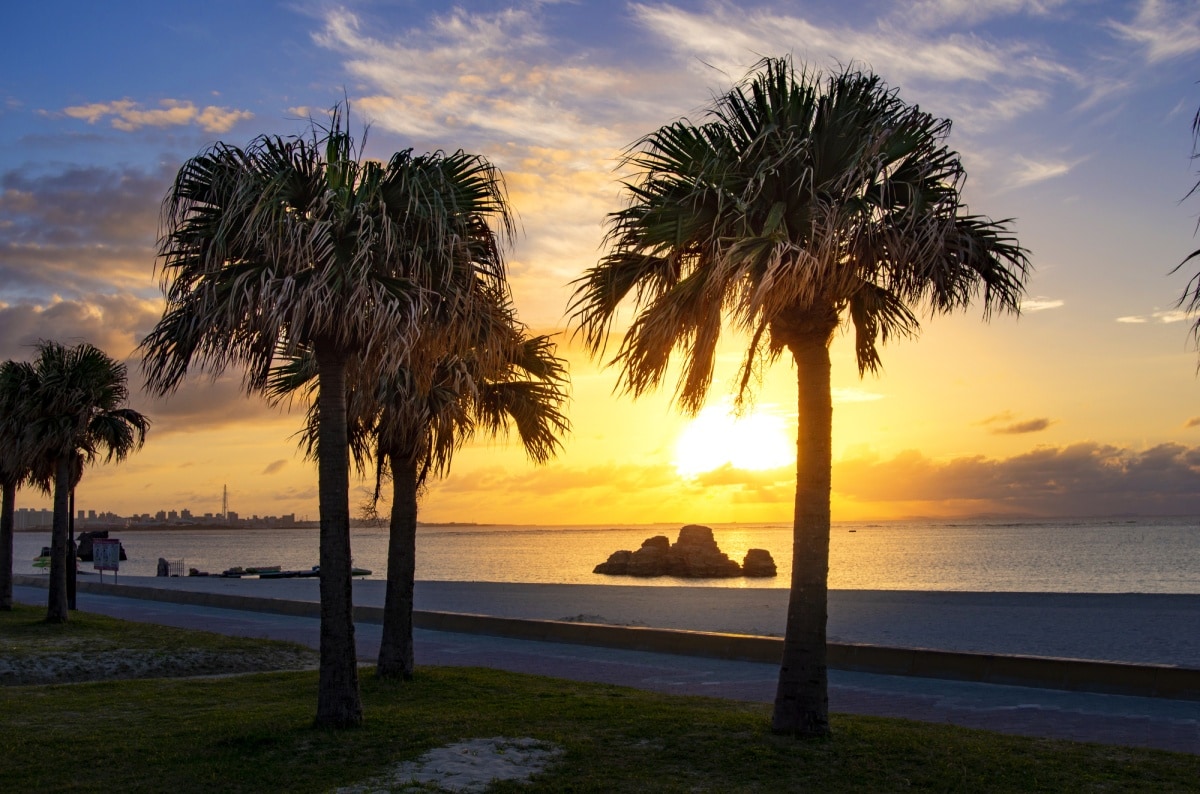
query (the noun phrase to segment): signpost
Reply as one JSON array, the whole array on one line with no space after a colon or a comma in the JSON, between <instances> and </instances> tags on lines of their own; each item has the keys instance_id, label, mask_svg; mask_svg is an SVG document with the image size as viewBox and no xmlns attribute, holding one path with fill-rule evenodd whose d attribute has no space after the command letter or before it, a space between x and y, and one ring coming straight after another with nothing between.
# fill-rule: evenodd
<instances>
[{"instance_id":1,"label":"signpost","mask_svg":"<svg viewBox=\"0 0 1200 794\"><path fill-rule=\"evenodd\" d=\"M111 539L95 538L93 542L93 555L94 569L100 571L101 581L103 581L103 571L108 570L114 572L114 581L118 576L121 543L119 539Z\"/></svg>"}]
</instances>

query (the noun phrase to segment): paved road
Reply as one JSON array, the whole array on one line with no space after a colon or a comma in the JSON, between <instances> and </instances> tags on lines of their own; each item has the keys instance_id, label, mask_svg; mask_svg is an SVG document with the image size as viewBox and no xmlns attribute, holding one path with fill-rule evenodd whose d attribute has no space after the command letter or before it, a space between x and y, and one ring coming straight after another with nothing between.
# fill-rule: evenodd
<instances>
[{"instance_id":1,"label":"paved road","mask_svg":"<svg viewBox=\"0 0 1200 794\"><path fill-rule=\"evenodd\" d=\"M835 671L830 671L830 707L837 712L897 717L986 729L1006 733L1155 748L1200 754L1200 706L1197 702L1083 693ZM476 666L548 675L567 679L621 684L654 691L764 702L773 700L777 668L773 665L419 630L415 632L416 660L419 665ZM318 619L160 602L80 592L79 609L132 620L216 631L232 635L292 640L316 648L319 635ZM359 623L356 633L359 657L366 663L374 659L378 649L380 626ZM17 585L13 593L19 602L44 604L45 589Z\"/></svg>"}]
</instances>

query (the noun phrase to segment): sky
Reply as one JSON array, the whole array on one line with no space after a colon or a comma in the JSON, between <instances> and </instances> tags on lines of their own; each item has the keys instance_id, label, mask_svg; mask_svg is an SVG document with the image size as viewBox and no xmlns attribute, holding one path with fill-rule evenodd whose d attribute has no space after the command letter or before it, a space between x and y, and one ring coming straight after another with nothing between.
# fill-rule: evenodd
<instances>
[{"instance_id":1,"label":"sky","mask_svg":"<svg viewBox=\"0 0 1200 794\"><path fill-rule=\"evenodd\" d=\"M243 146L259 134L298 135L335 104L349 100L358 133L368 124L366 155L465 149L499 166L522 231L506 255L520 318L536 333L553 333L570 364L572 432L552 463L534 467L513 442L478 438L460 452L447 479L431 484L421 503L421 520L545 524L775 522L791 518L794 483L796 371L783 359L766 374L746 415L730 416L730 386L744 341L727 334L709 404L695 420L673 406L671 389L633 401L619 391L616 374L572 342L566 309L573 281L604 254L605 216L623 206L617 158L636 139L681 117L703 121L705 106L765 56L789 55L799 64L827 70L849 65L877 72L906 101L954 122L948 143L962 155L970 211L1011 222L1034 267L1021 315L983 319L979 306L956 316L923 317L921 337L887 345L880 375L858 378L851 341L840 333L833 343L833 518L839 520L1008 515L1200 514L1200 381L1190 319L1176 305L1197 265L1171 272L1195 248L1200 195L1184 200L1197 178L1191 124L1200 102L1200 6L1190 0L911 0L907 2L612 2L608 0L437 3L402 0L182 3L55 0L6 8L7 42L0 54L0 359L30 359L37 340L90 341L129 365L131 403L154 421L145 447L123 463L89 468L77 492L78 507L127 514L176 509L218 513L223 485L239 514L318 516L315 466L301 457L294 436L303 418L241 394L239 373L195 374L169 399L145 395L136 346L162 315L163 299L155 258L161 200L179 166L217 140ZM27 488L17 506L44 507L49 501ZM368 498L369 484L355 480L352 509Z\"/></svg>"}]
</instances>

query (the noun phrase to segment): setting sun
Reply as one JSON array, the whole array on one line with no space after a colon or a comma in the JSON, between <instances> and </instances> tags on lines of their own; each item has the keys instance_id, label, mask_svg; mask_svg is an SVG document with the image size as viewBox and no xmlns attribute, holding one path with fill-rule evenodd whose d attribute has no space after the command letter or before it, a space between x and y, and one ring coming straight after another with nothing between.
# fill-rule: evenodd
<instances>
[{"instance_id":1,"label":"setting sun","mask_svg":"<svg viewBox=\"0 0 1200 794\"><path fill-rule=\"evenodd\" d=\"M675 447L674 465L680 475L690 477L726 466L753 471L775 468L793 463L795 459L795 448L783 418L764 412L752 412L740 417L727 406L713 406L704 409L680 434Z\"/></svg>"}]
</instances>

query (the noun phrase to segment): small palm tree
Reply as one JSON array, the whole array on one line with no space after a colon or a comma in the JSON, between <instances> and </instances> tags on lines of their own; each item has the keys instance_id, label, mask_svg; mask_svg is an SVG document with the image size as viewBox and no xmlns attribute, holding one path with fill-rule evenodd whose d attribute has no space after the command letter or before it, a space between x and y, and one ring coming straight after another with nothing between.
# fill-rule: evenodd
<instances>
[{"instance_id":1,"label":"small palm tree","mask_svg":"<svg viewBox=\"0 0 1200 794\"><path fill-rule=\"evenodd\" d=\"M847 70L830 76L795 70L788 59L766 59L740 84L714 102L706 124L677 121L638 140L623 160L637 175L626 183L630 206L609 216L609 253L576 282L571 318L594 354L603 351L619 306L631 298L637 312L614 357L625 389L636 397L663 382L672 352L684 356L675 399L692 414L703 405L712 378L717 342L726 319L749 340L736 395L741 401L760 367L788 350L798 367L798 442L793 565L784 650L773 716L774 731L802 735L828 734L826 635L832 417L829 344L840 323L854 328L859 374L879 368L878 343L919 331L918 308L941 314L964 307L982 292L985 317L993 310L1018 311L1028 259L1003 223L967 213L959 194L965 175L958 155L943 144L951 125L905 103L876 76Z\"/></svg>"},{"instance_id":2,"label":"small palm tree","mask_svg":"<svg viewBox=\"0 0 1200 794\"><path fill-rule=\"evenodd\" d=\"M410 679L414 668L412 624L418 496L431 473L441 478L449 472L453 453L480 430L494 436L515 429L529 458L543 464L560 449L560 438L570 429L562 409L566 396L566 373L563 361L556 356L554 343L546 336L528 336L513 320L499 340L493 335L462 355L442 358L425 384L407 372L380 381L374 399L379 408L374 430L377 489L386 472L392 479L387 592L377 672L380 677ZM491 354L498 349L505 353L498 361Z\"/></svg>"},{"instance_id":3,"label":"small palm tree","mask_svg":"<svg viewBox=\"0 0 1200 794\"><path fill-rule=\"evenodd\" d=\"M404 368L387 372L351 364L349 411L350 443L360 471L375 463L375 504L380 500L384 481L390 478L392 487L384 619L377 669L378 677L411 680L414 668L412 621L415 575L415 547L419 496L431 474L439 478L449 473L454 453L480 431L493 437L515 429L529 458L543 464L560 449L560 438L569 431L569 422L562 410L566 397L567 376L564 361L555 355L555 346L548 336L530 336L517 320L506 291L493 291L490 302L482 302L473 317L460 319L474 329L475 342L462 352L448 352L438 343L439 333L428 332L426 345L443 349L433 360L423 359L424 369ZM308 388L316 371L310 356L293 359L276 371L270 391L274 399L288 398ZM309 458L314 455L319 423L318 406L313 402L302 444Z\"/></svg>"},{"instance_id":4,"label":"small palm tree","mask_svg":"<svg viewBox=\"0 0 1200 794\"><path fill-rule=\"evenodd\" d=\"M34 380L30 409L27 414L26 444L31 453L34 477L45 483L52 483L53 516L47 622L68 621L67 566L75 564L68 547L69 497L81 478L85 466L103 457L106 462L120 461L143 445L150 422L144 415L126 405L128 398L126 367L87 342L69 348L55 341L41 341L31 368Z\"/></svg>"},{"instance_id":5,"label":"small palm tree","mask_svg":"<svg viewBox=\"0 0 1200 794\"><path fill-rule=\"evenodd\" d=\"M0 507L0 610L11 611L13 603L13 537L16 491L29 479L32 464L27 449L25 434L36 377L31 364L9 360L0 365L0 488L3 492Z\"/></svg>"},{"instance_id":6,"label":"small palm tree","mask_svg":"<svg viewBox=\"0 0 1200 794\"><path fill-rule=\"evenodd\" d=\"M219 143L184 164L164 202L164 228L159 249L167 307L160 322L141 344L148 388L159 395L175 391L193 364L218 374L231 364L243 367L246 392L262 392L279 357L311 350L317 365L320 426L317 453L319 461L321 630L317 725L350 726L362 722L352 612L348 440L346 420L346 362L356 358L367 366L396 367L406 364L418 319L453 317L472 301L472 285L480 278L503 279L502 263L466 225L473 219L456 211L454 203L470 200L481 206L505 204L489 163L461 152L414 157L409 150L396 154L386 163L360 158L341 108L333 109L327 129L315 124L309 138L260 137L243 149ZM448 342L457 332L454 323L443 325ZM511 233L511 221L505 211L500 216Z\"/></svg>"}]
</instances>

